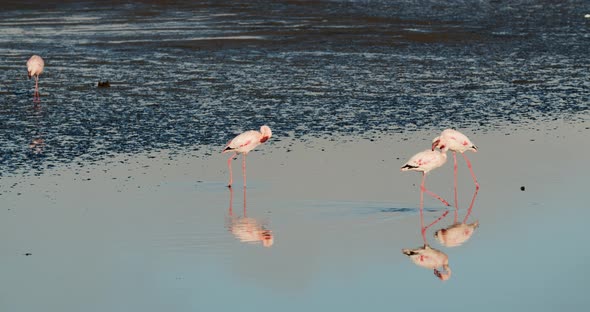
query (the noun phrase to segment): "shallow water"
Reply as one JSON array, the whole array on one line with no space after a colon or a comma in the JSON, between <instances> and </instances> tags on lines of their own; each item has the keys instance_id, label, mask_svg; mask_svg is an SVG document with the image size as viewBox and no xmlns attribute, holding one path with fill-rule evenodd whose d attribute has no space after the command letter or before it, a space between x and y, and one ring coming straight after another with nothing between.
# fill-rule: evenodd
<instances>
[{"instance_id":1,"label":"shallow water","mask_svg":"<svg viewBox=\"0 0 590 312\"><path fill-rule=\"evenodd\" d=\"M0 249L0 311L122 311L333 310L350 311L386 309L488 311L527 309L550 312L562 307L581 308L586 302L589 250L582 248L589 211L584 193L589 172L585 162L589 125L590 73L588 32L590 5L585 1L514 1L509 4L493 1L196 1L186 4L142 0L129 4L62 1L58 4L25 0L0 6ZM426 231L427 243L448 255L453 277L441 283L430 270L415 266L400 250L422 246L418 201L419 175L397 169L413 154L428 147L432 137L445 127L459 128L474 140L481 152L469 154L482 187L467 221L481 223L471 238L460 247L447 248L434 240L433 231L452 225L455 212L427 196L424 221L427 225L448 210L448 215ZM248 189L243 191L238 161L234 161L235 190L227 190L226 156L218 154L225 142L241 131L258 128L263 123L272 126L273 138L248 156ZM26 59L34 53L44 56L47 67L40 80L41 104L32 103L32 81L26 79ZM460 156L458 221L464 219L474 191L471 178ZM428 187L452 202L452 166L448 164L428 177ZM98 81L109 80L111 88L97 88Z\"/></svg>"},{"instance_id":2,"label":"shallow water","mask_svg":"<svg viewBox=\"0 0 590 312\"><path fill-rule=\"evenodd\" d=\"M575 119L588 111L590 71L587 54L590 49L587 30L590 22L583 14L588 8L586 1L570 1L566 3L517 1L507 5L501 2L381 1L259 1L199 2L180 4L145 1L122 5L98 2L50 4L26 1L4 6L0 13L0 69L3 73L0 89L2 128L0 165L2 174L20 170L26 172L78 161L90 162L126 153L166 149L194 150L206 145L222 145L236 133L269 123L277 138L327 137L339 134L374 139L381 134L451 126L484 130L511 122L529 126L539 120L559 118ZM32 82L26 80L25 61L33 53L44 56L47 68L41 78L42 105L32 106ZM43 154L28 146L35 140L42 140ZM109 80L111 88L97 88L97 82Z\"/></svg>"}]
</instances>

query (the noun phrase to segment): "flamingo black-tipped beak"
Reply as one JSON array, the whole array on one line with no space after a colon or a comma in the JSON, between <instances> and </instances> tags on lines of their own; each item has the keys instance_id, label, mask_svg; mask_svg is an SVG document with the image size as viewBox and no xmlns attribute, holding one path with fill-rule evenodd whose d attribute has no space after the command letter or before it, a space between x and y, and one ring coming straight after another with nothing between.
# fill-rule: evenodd
<instances>
[{"instance_id":1,"label":"flamingo black-tipped beak","mask_svg":"<svg viewBox=\"0 0 590 312\"><path fill-rule=\"evenodd\" d=\"M434 151L440 142L440 140L437 140L433 142L431 147L432 149L432 151Z\"/></svg>"},{"instance_id":2,"label":"flamingo black-tipped beak","mask_svg":"<svg viewBox=\"0 0 590 312\"><path fill-rule=\"evenodd\" d=\"M471 147L475 153L476 152L478 151L478 148L474 145Z\"/></svg>"}]
</instances>

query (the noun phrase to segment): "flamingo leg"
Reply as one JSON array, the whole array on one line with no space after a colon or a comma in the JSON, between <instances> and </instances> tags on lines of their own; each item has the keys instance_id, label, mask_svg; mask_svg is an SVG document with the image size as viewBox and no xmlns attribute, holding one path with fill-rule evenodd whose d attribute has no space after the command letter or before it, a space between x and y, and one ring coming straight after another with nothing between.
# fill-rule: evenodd
<instances>
[{"instance_id":1,"label":"flamingo leg","mask_svg":"<svg viewBox=\"0 0 590 312\"><path fill-rule=\"evenodd\" d=\"M38 87L38 75L35 75L35 82L36 80L35 89L35 93L34 97L38 100L40 100L40 97Z\"/></svg>"},{"instance_id":2,"label":"flamingo leg","mask_svg":"<svg viewBox=\"0 0 590 312\"><path fill-rule=\"evenodd\" d=\"M443 203L444 205L449 206L451 205L445 200L438 195L425 188L424 187L424 192L425 192L429 195L437 199Z\"/></svg>"},{"instance_id":3,"label":"flamingo leg","mask_svg":"<svg viewBox=\"0 0 590 312\"><path fill-rule=\"evenodd\" d=\"M247 212L246 207L246 187L244 187L243 190L243 215L245 219L247 217L246 212Z\"/></svg>"},{"instance_id":4,"label":"flamingo leg","mask_svg":"<svg viewBox=\"0 0 590 312\"><path fill-rule=\"evenodd\" d=\"M424 226L424 219L423 210L424 202L425 178L426 176L424 172L422 174L422 180L420 188L420 206L419 208L420 218L421 234L425 245L427 245L426 237L425 232L426 234L426 229Z\"/></svg>"},{"instance_id":5,"label":"flamingo leg","mask_svg":"<svg viewBox=\"0 0 590 312\"><path fill-rule=\"evenodd\" d=\"M243 179L244 181L243 186L245 189L246 185L246 153L242 154L242 156L243 161L242 162Z\"/></svg>"},{"instance_id":6,"label":"flamingo leg","mask_svg":"<svg viewBox=\"0 0 590 312\"><path fill-rule=\"evenodd\" d=\"M479 190L478 191L477 187L472 198L472 200L468 209L466 216L464 218L463 223L466 223L470 214L471 214L474 204L476 198Z\"/></svg>"},{"instance_id":7,"label":"flamingo leg","mask_svg":"<svg viewBox=\"0 0 590 312\"><path fill-rule=\"evenodd\" d=\"M454 219L454 223L457 223L458 219L458 204L457 185L457 176L458 168L457 163L456 152L454 151L453 150L454 168L454 194L455 206Z\"/></svg>"},{"instance_id":8,"label":"flamingo leg","mask_svg":"<svg viewBox=\"0 0 590 312\"><path fill-rule=\"evenodd\" d=\"M228 160L229 175L230 175L228 187L231 188L233 181L233 177L231 163L232 160L237 154L238 153L234 153Z\"/></svg>"},{"instance_id":9,"label":"flamingo leg","mask_svg":"<svg viewBox=\"0 0 590 312\"><path fill-rule=\"evenodd\" d=\"M435 220L429 224L430 225L425 226L425 230L429 228L435 224L437 223L448 215L449 211L445 211L444 213Z\"/></svg>"},{"instance_id":10,"label":"flamingo leg","mask_svg":"<svg viewBox=\"0 0 590 312\"><path fill-rule=\"evenodd\" d=\"M429 195L441 201L444 205L449 206L451 205L447 202L447 201L443 199L438 195L425 188L425 178L426 174L424 172L423 174L423 178L421 186L420 185L421 191L425 192Z\"/></svg>"},{"instance_id":11,"label":"flamingo leg","mask_svg":"<svg viewBox=\"0 0 590 312\"><path fill-rule=\"evenodd\" d=\"M476 190L479 190L479 186L480 187L475 175L472 169L472 167L471 163L467 157L463 152L462 154L466 162L472 176L475 186L476 186Z\"/></svg>"},{"instance_id":12,"label":"flamingo leg","mask_svg":"<svg viewBox=\"0 0 590 312\"><path fill-rule=\"evenodd\" d=\"M230 198L229 207L229 211L228 213L231 218L233 215L233 190L230 186L229 191L230 189Z\"/></svg>"}]
</instances>

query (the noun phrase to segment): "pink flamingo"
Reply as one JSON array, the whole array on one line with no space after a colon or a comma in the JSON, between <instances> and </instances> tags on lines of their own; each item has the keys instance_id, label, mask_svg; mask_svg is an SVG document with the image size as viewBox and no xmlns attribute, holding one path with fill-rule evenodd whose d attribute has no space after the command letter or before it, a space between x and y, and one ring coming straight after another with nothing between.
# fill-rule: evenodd
<instances>
[{"instance_id":1,"label":"pink flamingo","mask_svg":"<svg viewBox=\"0 0 590 312\"><path fill-rule=\"evenodd\" d=\"M246 187L246 155L257 146L267 141L272 135L271 129L268 126L264 125L260 128L260 132L254 130L243 132L230 141L228 143L222 152L223 153L230 152L234 152L228 160L228 165L230 176L228 187L231 188L233 181L231 162L234 157L239 154L242 154L242 166L244 183L244 187Z\"/></svg>"},{"instance_id":2,"label":"pink flamingo","mask_svg":"<svg viewBox=\"0 0 590 312\"><path fill-rule=\"evenodd\" d=\"M405 165L401 167L401 171L417 171L422 172L422 182L420 188L421 192L420 201L420 209L422 212L423 204L423 192L425 192L441 201L444 205L449 206L449 203L436 194L430 191L425 188L425 182L426 174L430 171L441 166L446 162L447 158L446 152L447 150L446 146L441 146L442 152L434 150L428 150L418 153L411 157L409 161Z\"/></svg>"},{"instance_id":3,"label":"pink flamingo","mask_svg":"<svg viewBox=\"0 0 590 312\"><path fill-rule=\"evenodd\" d=\"M44 61L41 57L37 55L33 55L27 62L28 75L29 79L33 76L35 77L35 83L36 81L35 87L34 100L40 101L40 97L38 87L38 83L39 75L43 72L44 66Z\"/></svg>"},{"instance_id":4,"label":"pink flamingo","mask_svg":"<svg viewBox=\"0 0 590 312\"><path fill-rule=\"evenodd\" d=\"M463 156L471 173L476 189L476 195L479 188L479 184L473 171L471 163L464 152L469 150L475 152L479 149L470 141L468 137L458 131L451 129L447 129L442 131L441 135L433 139L432 148L433 152L437 148L445 147L447 149L453 152L454 164L454 187L455 207L456 211L455 216L455 222L457 222L458 199L457 198L457 163L456 152L460 152Z\"/></svg>"}]
</instances>

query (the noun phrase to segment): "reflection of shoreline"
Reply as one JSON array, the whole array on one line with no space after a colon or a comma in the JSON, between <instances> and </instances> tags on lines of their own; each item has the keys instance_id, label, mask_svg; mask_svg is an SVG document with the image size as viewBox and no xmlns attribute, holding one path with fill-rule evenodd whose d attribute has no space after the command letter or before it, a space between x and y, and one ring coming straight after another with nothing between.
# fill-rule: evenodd
<instances>
[{"instance_id":1,"label":"reflection of shoreline","mask_svg":"<svg viewBox=\"0 0 590 312\"><path fill-rule=\"evenodd\" d=\"M230 200L228 212L228 217L227 228L240 242L251 243L261 242L264 247L271 247L274 243L274 237L271 230L266 229L266 227L260 223L255 218L247 217L246 200L246 189L244 186L243 191L243 216L238 216L234 215L233 208L233 188L229 188L230 194Z\"/></svg>"}]
</instances>

